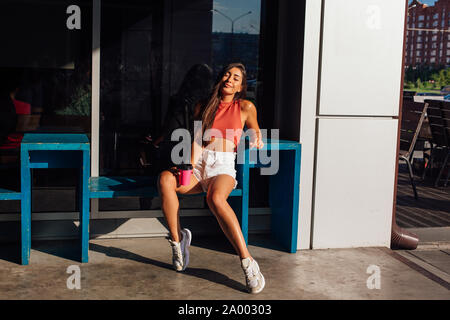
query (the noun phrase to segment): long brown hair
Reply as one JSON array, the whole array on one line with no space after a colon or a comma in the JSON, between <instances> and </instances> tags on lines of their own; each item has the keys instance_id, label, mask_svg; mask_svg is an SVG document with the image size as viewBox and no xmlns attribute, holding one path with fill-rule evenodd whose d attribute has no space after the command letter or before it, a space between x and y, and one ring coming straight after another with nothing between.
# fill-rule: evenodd
<instances>
[{"instance_id":1,"label":"long brown hair","mask_svg":"<svg viewBox=\"0 0 450 320\"><path fill-rule=\"evenodd\" d=\"M231 63L225 67L219 75L216 84L213 89L210 97L204 108L202 116L202 136L207 130L211 128L214 122L215 116L222 97L222 90L224 83L223 78L226 73L230 70L234 68L240 69L242 76L242 87L241 91L235 94L233 98L233 101L240 99L244 99L246 97L247 85L247 76L246 72L245 67L242 63ZM202 144L204 147L207 142L203 140Z\"/></svg>"}]
</instances>

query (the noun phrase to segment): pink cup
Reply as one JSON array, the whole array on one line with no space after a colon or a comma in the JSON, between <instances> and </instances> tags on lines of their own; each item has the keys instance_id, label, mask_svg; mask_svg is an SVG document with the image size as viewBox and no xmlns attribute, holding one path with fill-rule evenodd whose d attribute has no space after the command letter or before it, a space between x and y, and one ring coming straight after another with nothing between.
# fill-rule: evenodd
<instances>
[{"instance_id":1,"label":"pink cup","mask_svg":"<svg viewBox=\"0 0 450 320\"><path fill-rule=\"evenodd\" d=\"M183 165L178 167L179 173L179 184L185 186L189 185L190 184L191 176L193 172L192 165Z\"/></svg>"}]
</instances>

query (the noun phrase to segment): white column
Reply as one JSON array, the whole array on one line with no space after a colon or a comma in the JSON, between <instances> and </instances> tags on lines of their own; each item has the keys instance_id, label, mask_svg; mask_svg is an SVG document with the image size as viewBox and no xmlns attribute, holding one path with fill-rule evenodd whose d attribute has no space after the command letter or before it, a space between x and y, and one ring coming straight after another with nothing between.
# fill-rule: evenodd
<instances>
[{"instance_id":1,"label":"white column","mask_svg":"<svg viewBox=\"0 0 450 320\"><path fill-rule=\"evenodd\" d=\"M309 249L310 245L313 192L313 184L316 120L316 114L318 94L319 72L320 41L321 27L321 1L313 0L306 0L306 6L303 72L303 80L301 110L300 141L302 148L300 186L300 193L298 237L298 249Z\"/></svg>"},{"instance_id":2,"label":"white column","mask_svg":"<svg viewBox=\"0 0 450 320\"><path fill-rule=\"evenodd\" d=\"M99 145L100 133L99 135L100 117L100 45L101 23L101 0L93 0L93 7L92 40L92 84L91 86L92 90L91 113L91 176L95 177L99 177ZM91 219L98 217L98 199L91 199L91 209L90 213Z\"/></svg>"},{"instance_id":3,"label":"white column","mask_svg":"<svg viewBox=\"0 0 450 320\"><path fill-rule=\"evenodd\" d=\"M99 175L99 126L100 124L99 120L100 110L100 49L101 15L101 0L93 0L93 13L92 36L92 86L91 117L91 176L96 177Z\"/></svg>"},{"instance_id":4,"label":"white column","mask_svg":"<svg viewBox=\"0 0 450 320\"><path fill-rule=\"evenodd\" d=\"M311 248L336 248L378 246L389 247L390 242L395 176L395 168L397 161L397 137L399 102L401 87L404 29L406 0L324 0L323 5L322 39L320 59L320 86L316 119L315 164L311 238Z\"/></svg>"}]
</instances>

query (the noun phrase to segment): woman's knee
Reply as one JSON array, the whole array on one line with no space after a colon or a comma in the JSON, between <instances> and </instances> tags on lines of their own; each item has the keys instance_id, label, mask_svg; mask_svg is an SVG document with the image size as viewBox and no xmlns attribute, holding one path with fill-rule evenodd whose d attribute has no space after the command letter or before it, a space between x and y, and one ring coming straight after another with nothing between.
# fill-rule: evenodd
<instances>
[{"instance_id":1,"label":"woman's knee","mask_svg":"<svg viewBox=\"0 0 450 320\"><path fill-rule=\"evenodd\" d=\"M213 192L207 195L207 201L208 205L212 206L215 208L221 208L225 206L226 206L227 201L227 197L224 195L218 192Z\"/></svg>"},{"instance_id":2,"label":"woman's knee","mask_svg":"<svg viewBox=\"0 0 450 320\"><path fill-rule=\"evenodd\" d=\"M176 179L173 174L172 172L166 170L161 173L160 174L158 180L158 185L160 189L173 188L175 189L176 187Z\"/></svg>"}]
</instances>

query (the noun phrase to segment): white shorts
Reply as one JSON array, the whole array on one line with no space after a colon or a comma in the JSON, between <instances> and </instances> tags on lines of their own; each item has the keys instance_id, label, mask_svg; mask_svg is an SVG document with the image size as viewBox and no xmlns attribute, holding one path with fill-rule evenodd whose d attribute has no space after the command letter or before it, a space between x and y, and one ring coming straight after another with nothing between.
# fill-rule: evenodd
<instances>
[{"instance_id":1,"label":"white shorts","mask_svg":"<svg viewBox=\"0 0 450 320\"><path fill-rule=\"evenodd\" d=\"M203 149L202 153L197 162L193 170L193 173L195 177L200 183L204 192L208 192L209 184L212 182L212 178L217 176L223 174L229 175L235 179L235 183L234 190L237 185L235 165L236 152L221 152Z\"/></svg>"}]
</instances>

